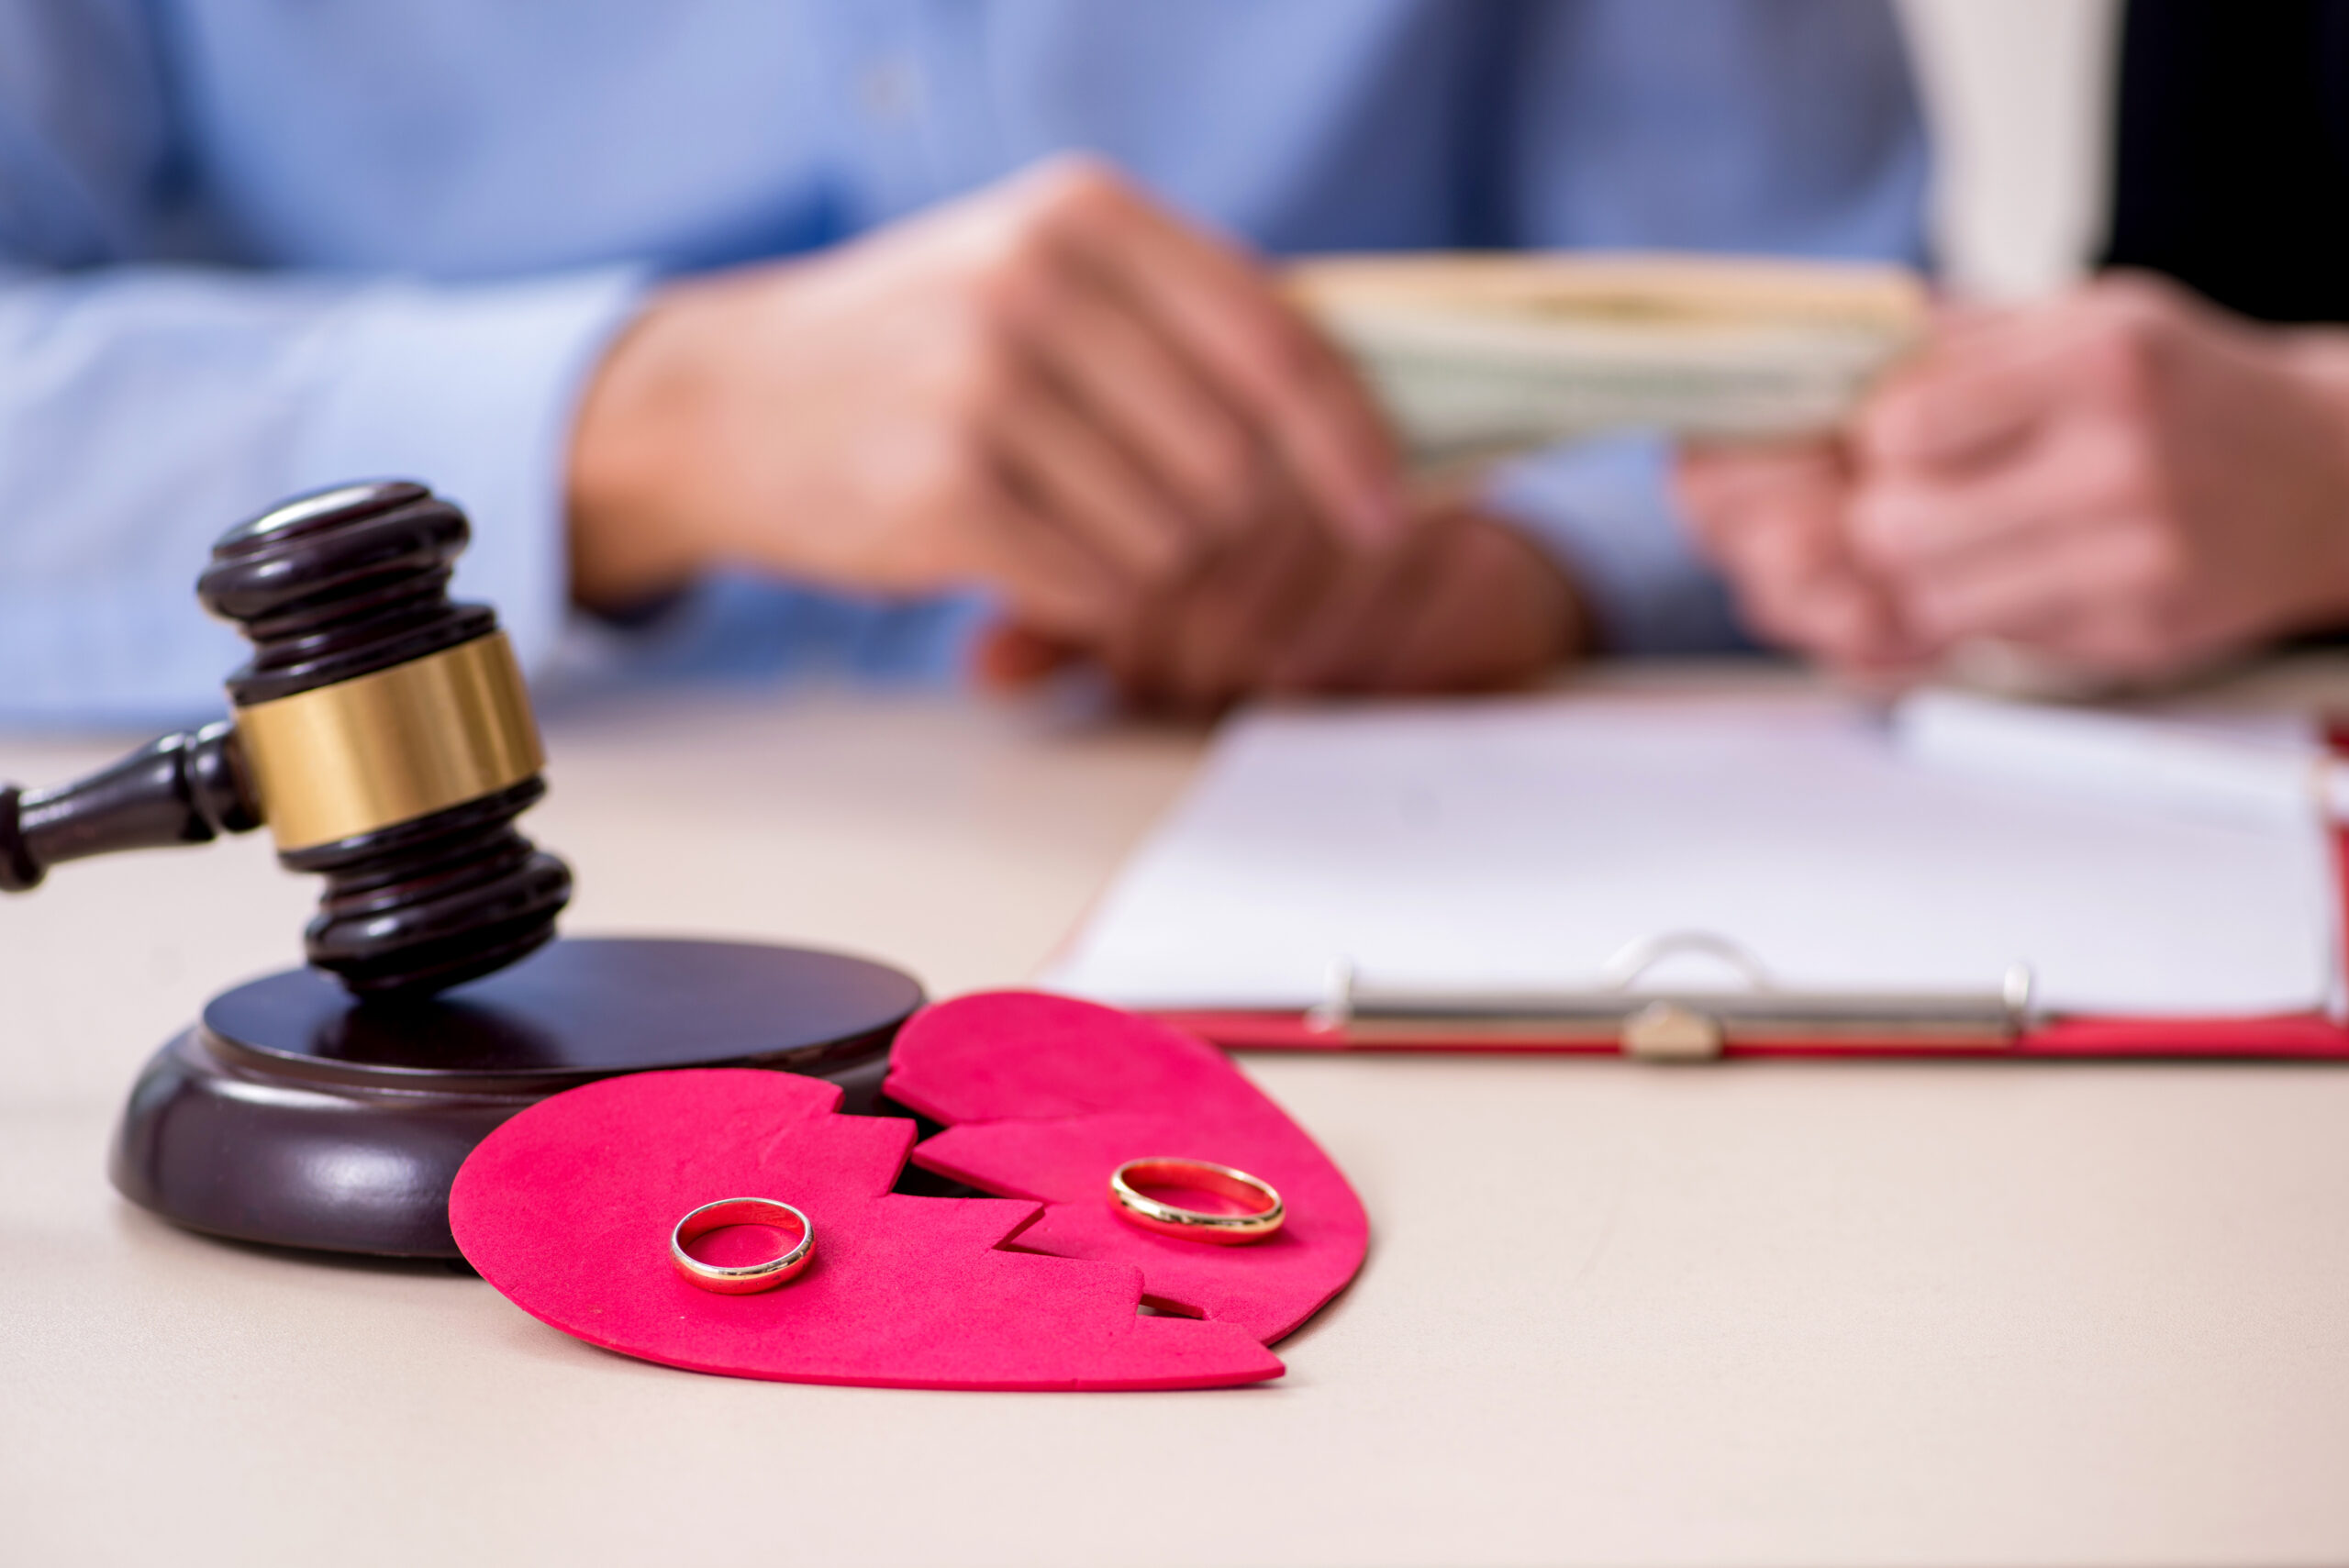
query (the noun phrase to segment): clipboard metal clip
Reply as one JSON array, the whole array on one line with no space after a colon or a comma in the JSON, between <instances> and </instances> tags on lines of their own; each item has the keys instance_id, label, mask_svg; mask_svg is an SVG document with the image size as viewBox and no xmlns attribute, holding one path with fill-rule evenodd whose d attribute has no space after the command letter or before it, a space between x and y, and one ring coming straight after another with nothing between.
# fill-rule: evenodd
<instances>
[{"instance_id":1,"label":"clipboard metal clip","mask_svg":"<svg viewBox=\"0 0 2349 1568\"><path fill-rule=\"evenodd\" d=\"M2009 966L1998 987L1976 992L1823 992L1786 990L1751 951L1716 932L1671 931L1636 940L1613 954L1602 969L1602 984L1588 989L1504 994L1417 991L1367 986L1351 959L1331 963L1321 1000L1306 1014L1310 1028L1364 1044L1442 1040L1474 1044L1614 1043L1626 1057L1656 1062L1710 1061L1735 1044L1796 1043L1824 1049L1904 1043L1948 1048L2005 1049L2033 1021L2034 973L2026 963ZM1644 988L1637 983L1665 960L1690 956L1714 959L1731 973L1735 985L1706 988Z\"/></svg>"}]
</instances>

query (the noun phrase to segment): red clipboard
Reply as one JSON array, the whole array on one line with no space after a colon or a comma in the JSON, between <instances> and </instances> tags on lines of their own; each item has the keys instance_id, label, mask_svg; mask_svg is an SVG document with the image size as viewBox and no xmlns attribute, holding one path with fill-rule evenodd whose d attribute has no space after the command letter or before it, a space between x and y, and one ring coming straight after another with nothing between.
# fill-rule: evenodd
<instances>
[{"instance_id":1,"label":"red clipboard","mask_svg":"<svg viewBox=\"0 0 2349 1568\"><path fill-rule=\"evenodd\" d=\"M1643 1051L1626 1039L1521 1033L1506 1039L1448 1034L1440 1027L1417 1031L1388 1019L1373 1031L1321 1021L1301 1012L1181 1009L1158 1011L1155 1016L1232 1049L1575 1054L1714 1060L1745 1058L2083 1059L2349 1061L2349 1024L2315 1011L2235 1018L2064 1016L2025 1022L2005 1033L1962 1040L1845 1031L1809 1038L1785 1032L1743 1039L1733 1026L1719 1030L1709 1051ZM2344 906L2336 930L2349 931L2349 831L2336 825L2331 834L2336 898ZM2338 751L2343 733L2336 728L2331 737ZM2349 951L2343 951L2343 973L2349 973Z\"/></svg>"}]
</instances>

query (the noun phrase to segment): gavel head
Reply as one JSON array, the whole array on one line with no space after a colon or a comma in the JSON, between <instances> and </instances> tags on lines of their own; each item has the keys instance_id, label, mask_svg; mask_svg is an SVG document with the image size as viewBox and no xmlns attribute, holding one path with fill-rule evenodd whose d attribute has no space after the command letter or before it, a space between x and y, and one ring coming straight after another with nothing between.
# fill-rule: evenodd
<instances>
[{"instance_id":1,"label":"gavel head","mask_svg":"<svg viewBox=\"0 0 2349 1568\"><path fill-rule=\"evenodd\" d=\"M197 587L206 608L239 627L254 646L251 661L228 678L238 751L286 868L327 876L320 911L306 930L307 959L362 995L423 995L502 968L547 942L572 888L568 868L516 832L513 819L544 795L540 741L515 657L490 607L449 601L451 565L470 539L464 515L418 484L389 482L340 487L295 499L223 535Z\"/></svg>"}]
</instances>

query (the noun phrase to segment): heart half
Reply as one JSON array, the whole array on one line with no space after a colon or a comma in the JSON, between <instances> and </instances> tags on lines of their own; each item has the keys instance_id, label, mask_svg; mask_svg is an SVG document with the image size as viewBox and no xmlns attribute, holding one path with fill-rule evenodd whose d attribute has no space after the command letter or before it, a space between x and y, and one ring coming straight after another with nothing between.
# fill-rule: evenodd
<instances>
[{"instance_id":1,"label":"heart half","mask_svg":"<svg viewBox=\"0 0 2349 1568\"><path fill-rule=\"evenodd\" d=\"M1212 1044L1156 1019L1065 997L1028 991L977 994L924 1008L899 1033L884 1093L948 1128L915 1148L915 1163L999 1195L1041 1200L1045 1214L1016 1240L1019 1249L1139 1267L1152 1305L1238 1326L1267 1345L1290 1333L1348 1284L1364 1262L1369 1233L1363 1207L1345 1177L1308 1135ZM1288 1217L1280 1232L1247 1246L1212 1246L1152 1233L1122 1220L1108 1197L1109 1173L1127 1160L1153 1156L1190 1157L1240 1169L1268 1182L1282 1196Z\"/></svg>"},{"instance_id":2,"label":"heart half","mask_svg":"<svg viewBox=\"0 0 2349 1568\"><path fill-rule=\"evenodd\" d=\"M624 1354L693 1370L783 1381L968 1389L1164 1389L1228 1385L1277 1377L1283 1367L1244 1321L1140 1314L1146 1270L1130 1259L1006 1249L1047 1207L1034 1201L923 1197L891 1193L915 1134L910 1120L837 1115L837 1086L766 1070L701 1070L628 1075L584 1085L524 1109L484 1140L461 1170L450 1199L452 1229L466 1257L489 1283L530 1315L581 1340ZM806 1212L816 1233L815 1261L796 1281L759 1295L722 1296L696 1288L674 1272L667 1250L675 1220L701 1204L736 1195L779 1199Z\"/></svg>"}]
</instances>

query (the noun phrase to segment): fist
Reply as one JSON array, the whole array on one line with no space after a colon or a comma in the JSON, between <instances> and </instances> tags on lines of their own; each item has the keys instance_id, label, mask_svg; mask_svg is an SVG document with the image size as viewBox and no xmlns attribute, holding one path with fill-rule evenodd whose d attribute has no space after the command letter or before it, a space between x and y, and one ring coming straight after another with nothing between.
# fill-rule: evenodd
<instances>
[{"instance_id":1,"label":"fist","mask_svg":"<svg viewBox=\"0 0 2349 1568\"><path fill-rule=\"evenodd\" d=\"M657 295L593 378L573 438L570 471L574 595L589 604L618 604L669 589L716 565L739 565L849 591L915 594L976 585L996 590L1022 619L1062 635L1097 638L1258 521L1276 480L1307 497L1318 528L1369 539L1394 528L1398 478L1386 429L1349 368L1275 293L1250 258L1167 214L1100 163L1064 160L818 257L678 283Z\"/></svg>"},{"instance_id":2,"label":"fist","mask_svg":"<svg viewBox=\"0 0 2349 1568\"><path fill-rule=\"evenodd\" d=\"M1993 637L2082 671L2126 679L2165 678L2277 635L2349 619L2349 387L2330 335L2281 332L2227 317L2173 285L2149 277L2112 276L2053 303L1959 322L1865 409L1854 436L1858 485L1849 503L1850 551L1918 641L1938 648Z\"/></svg>"}]
</instances>

